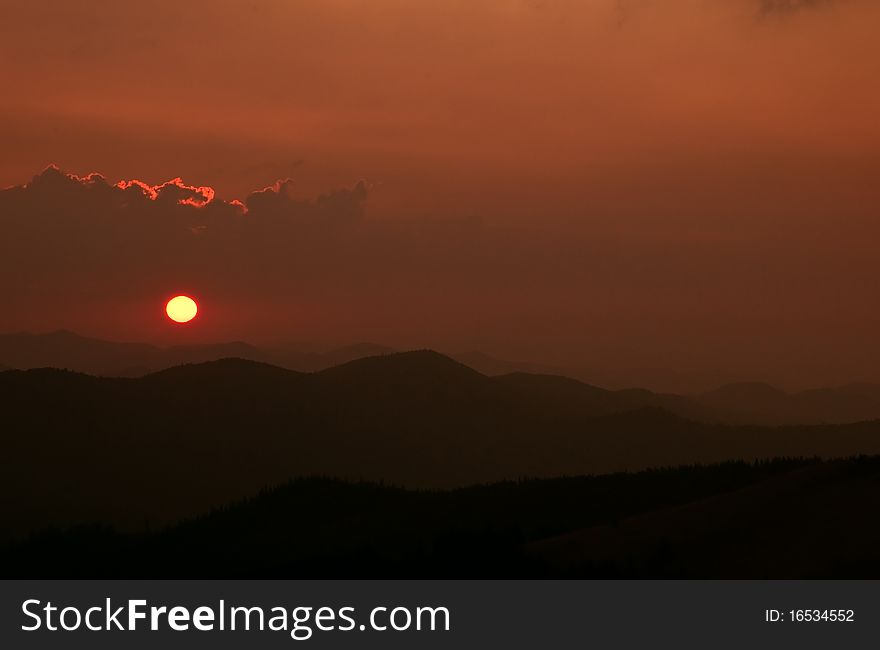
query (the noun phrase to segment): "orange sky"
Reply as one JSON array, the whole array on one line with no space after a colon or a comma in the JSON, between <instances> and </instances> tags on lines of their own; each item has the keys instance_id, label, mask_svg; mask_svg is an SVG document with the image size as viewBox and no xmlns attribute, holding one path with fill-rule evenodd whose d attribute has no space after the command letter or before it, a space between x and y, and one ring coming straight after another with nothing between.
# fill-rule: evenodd
<instances>
[{"instance_id":1,"label":"orange sky","mask_svg":"<svg viewBox=\"0 0 880 650\"><path fill-rule=\"evenodd\" d=\"M348 341L370 339L392 345L484 350L502 356L584 364L715 370L797 384L877 377L877 255L880 155L880 4L869 0L788 3L765 0L449 0L144 2L135 10L115 2L42 3L1 1L0 22L0 186L25 184L51 162L74 174L102 173L110 183L137 178L154 186L174 178L216 190L217 201L238 199L289 176L294 197L305 200L364 181L368 192L355 218L322 233L253 218L247 235L220 221L208 235L189 232L203 220L188 213L155 217L179 220L194 240L168 244L161 228L126 234L136 253L108 252L107 228L81 223L82 251L62 258L51 241L68 208L58 195L45 229L24 239L34 250L6 251L2 288L12 307L0 313L0 330L66 328L119 339L174 340L148 308L177 290L199 291L215 308L196 336L215 339ZM0 198L9 247L21 221Z\"/></svg>"}]
</instances>

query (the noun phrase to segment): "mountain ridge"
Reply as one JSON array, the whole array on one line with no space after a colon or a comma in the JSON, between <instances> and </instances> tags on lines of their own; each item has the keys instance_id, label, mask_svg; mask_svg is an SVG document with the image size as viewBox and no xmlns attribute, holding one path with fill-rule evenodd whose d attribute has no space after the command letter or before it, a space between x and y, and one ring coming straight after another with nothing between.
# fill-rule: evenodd
<instances>
[{"instance_id":1,"label":"mountain ridge","mask_svg":"<svg viewBox=\"0 0 880 650\"><path fill-rule=\"evenodd\" d=\"M97 520L135 528L147 520L166 523L224 503L297 476L322 475L351 480L372 480L416 488L451 487L530 476L543 477L628 471L701 462L788 456L834 457L862 453L880 453L880 422L808 427L734 426L691 420L651 403L558 377L516 375L490 378L431 350L372 357L315 373L301 373L250 360L232 359L181 366L140 378L106 378L51 368L0 373L0 411L3 415L4 455L0 462L0 487L21 497L5 504L0 526L18 532L50 523L63 524Z\"/></svg>"},{"instance_id":2,"label":"mountain ridge","mask_svg":"<svg viewBox=\"0 0 880 650\"><path fill-rule=\"evenodd\" d=\"M880 418L880 385L865 382L790 393L761 382L742 382L723 385L713 390L688 395L651 391L640 388L608 390L583 381L582 373L530 363L502 361L478 352L443 355L486 376L498 377L509 376L507 383L531 381L520 376L562 377L605 392L588 396L585 388L571 388L594 401L633 403L658 406L692 419L738 424L785 425L845 423ZM235 357L270 364L299 372L318 372L360 359L395 354L400 350L371 343L360 343L324 351L308 351L294 346L256 347L240 340L213 344L177 345L164 348L147 343L115 342L81 336L67 330L58 330L47 334L16 333L0 335L0 368L60 367L100 376L141 377L176 366Z\"/></svg>"}]
</instances>

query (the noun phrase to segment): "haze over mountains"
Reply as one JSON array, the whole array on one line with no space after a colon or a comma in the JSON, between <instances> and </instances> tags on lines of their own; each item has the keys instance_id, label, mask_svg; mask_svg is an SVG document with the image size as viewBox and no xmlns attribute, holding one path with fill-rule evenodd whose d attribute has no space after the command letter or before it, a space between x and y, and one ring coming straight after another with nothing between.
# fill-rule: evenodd
<instances>
[{"instance_id":1,"label":"haze over mountains","mask_svg":"<svg viewBox=\"0 0 880 650\"><path fill-rule=\"evenodd\" d=\"M0 372L0 403L5 435L0 490L20 497L4 506L2 521L6 534L85 521L107 522L129 528L168 523L244 497L297 476L323 475L352 480L365 479L412 487L447 488L516 478L591 474L727 460L801 456L836 457L880 452L880 421L843 425L767 427L714 424L714 413L696 401L638 390L607 391L564 377L516 373L491 378L435 352L419 351L363 358L314 373L302 373L259 362L231 359L175 367L138 378L100 378L57 369Z\"/></svg>"},{"instance_id":2,"label":"haze over mountains","mask_svg":"<svg viewBox=\"0 0 880 650\"><path fill-rule=\"evenodd\" d=\"M0 335L0 365L18 369L25 369L49 367L66 369L96 376L119 377L137 377L176 366L228 358L241 358L256 361L272 362L286 368L308 372L322 369L358 358L390 352L391 348L366 343L320 352L291 346L287 347L261 348L239 341L226 343L161 347L145 343L115 342L81 336L69 331L62 330L44 334L35 334L23 332Z\"/></svg>"},{"instance_id":3,"label":"haze over mountains","mask_svg":"<svg viewBox=\"0 0 880 650\"><path fill-rule=\"evenodd\" d=\"M258 347L242 342L196 345L183 345L163 348L151 344L114 342L85 337L65 330L44 334L18 333L0 335L0 369L61 368L92 375L112 377L138 377L180 365L235 358L262 362L301 372L315 372L361 358L395 352L394 348L370 343L362 343L334 349L322 349L301 345ZM826 387L792 393L758 382L740 382L705 391L676 395L635 389L617 390L614 398L638 407L657 406L686 418L733 424L787 425L856 422L880 418L880 384L854 383L838 387ZM593 374L588 371L527 362L502 360L477 351L450 354L455 360L488 376L497 376L515 373L558 377L556 385L560 390L569 385L561 377L582 381ZM613 384L619 385L627 383L618 378Z\"/></svg>"},{"instance_id":4,"label":"haze over mountains","mask_svg":"<svg viewBox=\"0 0 880 650\"><path fill-rule=\"evenodd\" d=\"M567 377L473 353L466 359L499 374L490 375L429 349L397 353L370 343L322 352L293 348L266 350L242 343L168 348L105 342L60 332L49 335L6 335L0 341L7 365L53 365L90 369L128 369L129 376L100 376L51 367L0 371L3 454L0 458L0 492L16 496L0 503L0 541L3 576L78 575L84 564L104 577L307 577L328 564L346 576L387 577L814 577L875 576L879 568L873 558L880 531L869 514L877 499L880 458L821 461L880 453L880 423L875 414L880 392L872 383L792 394L761 384L732 384L704 394L683 396L638 389L607 390ZM307 369L300 371L254 359L217 357L236 353ZM821 562L814 559L818 548L832 551Z\"/></svg>"}]
</instances>

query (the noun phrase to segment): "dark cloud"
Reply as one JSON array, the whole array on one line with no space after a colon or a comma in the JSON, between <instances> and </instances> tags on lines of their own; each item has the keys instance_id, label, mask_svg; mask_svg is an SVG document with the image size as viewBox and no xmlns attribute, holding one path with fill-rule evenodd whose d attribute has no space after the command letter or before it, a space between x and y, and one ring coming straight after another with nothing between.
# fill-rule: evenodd
<instances>
[{"instance_id":1,"label":"dark cloud","mask_svg":"<svg viewBox=\"0 0 880 650\"><path fill-rule=\"evenodd\" d=\"M188 185L180 177L155 185L139 180L123 180L111 185L102 174L94 173L83 176L65 172L51 164L27 184L8 188L0 193L0 205L4 211L23 214L38 208L58 214L83 215L97 222L110 211L155 212L196 227L205 220L247 214L250 220L268 218L293 220L309 218L329 222L349 221L362 216L369 188L363 180L351 188L336 190L313 199L297 199L292 192L293 180L285 179L248 195L244 201L219 199L212 187Z\"/></svg>"},{"instance_id":2,"label":"dark cloud","mask_svg":"<svg viewBox=\"0 0 880 650\"><path fill-rule=\"evenodd\" d=\"M127 180L112 184L101 174L93 173L83 176L64 172L55 165L51 165L26 184L9 188L0 193L0 203L6 208L23 211L38 207L57 213L86 214L96 216L108 210L165 210L170 207L182 214L192 213L190 209L209 208L213 211L235 212L241 210L240 204L215 200L215 191L210 187L186 185L179 177L157 185L151 185L139 180Z\"/></svg>"},{"instance_id":3,"label":"dark cloud","mask_svg":"<svg viewBox=\"0 0 880 650\"><path fill-rule=\"evenodd\" d=\"M243 291L271 293L282 291L284 274L298 269L298 259L314 258L316 248L305 248L309 239L344 237L331 231L350 228L359 222L368 193L366 182L312 199L296 198L290 190L291 181L286 180L247 196L244 201L220 199L211 187L187 184L179 178L155 185L134 179L112 183L98 173L80 177L50 166L26 184L0 191L0 232L6 244L0 257L0 291L25 303L45 297L47 304L57 303L60 295L82 299L103 295L131 298L155 297L182 285L216 293Z\"/></svg>"},{"instance_id":4,"label":"dark cloud","mask_svg":"<svg viewBox=\"0 0 880 650\"><path fill-rule=\"evenodd\" d=\"M248 194L244 204L248 211L261 215L270 215L283 218L310 218L327 221L347 221L361 217L368 192L367 184L363 181L358 182L353 188L334 191L320 196L315 201L296 199L293 194L294 181L288 178L277 182L270 186Z\"/></svg>"}]
</instances>

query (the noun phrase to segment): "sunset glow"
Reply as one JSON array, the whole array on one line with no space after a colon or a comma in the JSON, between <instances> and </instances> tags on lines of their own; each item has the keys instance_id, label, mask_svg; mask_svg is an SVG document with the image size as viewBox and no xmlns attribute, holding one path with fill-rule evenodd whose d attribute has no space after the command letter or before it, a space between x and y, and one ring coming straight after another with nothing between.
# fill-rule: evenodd
<instances>
[{"instance_id":1,"label":"sunset glow","mask_svg":"<svg viewBox=\"0 0 880 650\"><path fill-rule=\"evenodd\" d=\"M880 110L878 73L880 2L869 0L649 0L418 2L340 0L260 3L155 0L146 16L175 16L160 25L121 18L104 2L81 0L47 16L40 3L5 2L0 61L16 61L4 71L0 163L0 273L5 331L38 331L55 326L109 339L175 343L183 331L196 340L286 341L290 336L317 347L367 339L398 349L478 350L497 359L525 359L551 367L588 368L591 383L686 393L757 378L793 390L867 380L880 368L876 303L868 289L878 275ZM160 312L168 298L193 290L211 298L210 319L196 316L198 327L176 328Z\"/></svg>"},{"instance_id":2,"label":"sunset glow","mask_svg":"<svg viewBox=\"0 0 880 650\"><path fill-rule=\"evenodd\" d=\"M152 0L145 2L0 0L3 98L0 102L0 478L0 598L14 623L0 625L0 648L47 645L70 632L126 630L135 647L183 631L216 631L177 639L195 650L232 631L229 646L250 629L254 647L305 640L330 648L352 640L473 646L488 637L509 650L555 643L636 648L663 636L698 650L703 639L799 647L834 639L840 648L868 645L880 622L864 581L880 579L880 300L880 37L880 0Z\"/></svg>"},{"instance_id":3,"label":"sunset glow","mask_svg":"<svg viewBox=\"0 0 880 650\"><path fill-rule=\"evenodd\" d=\"M164 183L157 185L150 185L139 180L120 181L116 184L117 188L124 190L134 187L140 189L146 197L153 201L157 200L162 192L168 188L176 193L177 203L183 205L190 205L196 207L204 207L214 199L215 193L213 188L205 186L193 186L185 184L179 176ZM94 173L82 178L73 177L81 182L91 181L93 176L101 176Z\"/></svg>"}]
</instances>

